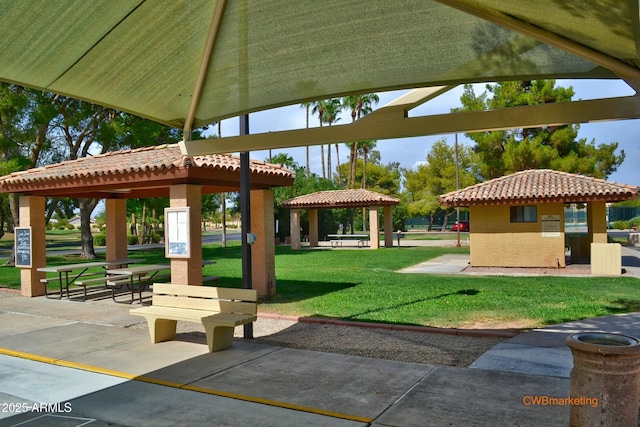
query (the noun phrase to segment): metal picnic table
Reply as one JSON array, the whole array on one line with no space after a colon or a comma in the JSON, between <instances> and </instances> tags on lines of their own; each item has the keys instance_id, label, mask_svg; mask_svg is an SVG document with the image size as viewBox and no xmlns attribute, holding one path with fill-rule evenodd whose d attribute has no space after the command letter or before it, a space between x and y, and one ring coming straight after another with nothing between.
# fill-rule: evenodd
<instances>
[{"instance_id":1,"label":"metal picnic table","mask_svg":"<svg viewBox=\"0 0 640 427\"><path fill-rule=\"evenodd\" d=\"M368 244L369 238L370 236L367 234L330 234L326 236L330 239L331 247L342 246L342 241L347 240L356 239L358 242L358 247L363 247Z\"/></svg>"},{"instance_id":2,"label":"metal picnic table","mask_svg":"<svg viewBox=\"0 0 640 427\"><path fill-rule=\"evenodd\" d=\"M134 294L138 292L140 303L142 303L142 293L147 285L151 284L154 279L158 280L163 279L170 278L170 272L167 274L159 274L163 271L171 269L171 263L163 263L161 264L147 264L109 270L109 273L115 276L128 276L128 279L118 278L112 281L107 280L106 286L112 290L112 299L117 302L115 298L115 290L121 288L124 284L131 292L131 304L134 300ZM207 260L203 260L202 263L203 266L216 263L215 261Z\"/></svg>"},{"instance_id":3,"label":"metal picnic table","mask_svg":"<svg viewBox=\"0 0 640 427\"><path fill-rule=\"evenodd\" d=\"M36 268L38 272L53 273L58 273L57 281L59 282L60 290L60 295L58 299L62 299L63 295L63 289L67 290L67 298L70 298L69 290L69 286L82 277L89 277L86 273L90 268L101 267L105 269L105 275L112 274L112 270L106 268L113 266L125 266L137 262L145 261L139 257L122 259L107 261L97 261L80 263ZM40 279L45 285L45 296L49 299L49 294L47 291L47 284L53 279ZM72 273L71 278L69 273ZM94 275L97 273L91 273Z\"/></svg>"}]
</instances>

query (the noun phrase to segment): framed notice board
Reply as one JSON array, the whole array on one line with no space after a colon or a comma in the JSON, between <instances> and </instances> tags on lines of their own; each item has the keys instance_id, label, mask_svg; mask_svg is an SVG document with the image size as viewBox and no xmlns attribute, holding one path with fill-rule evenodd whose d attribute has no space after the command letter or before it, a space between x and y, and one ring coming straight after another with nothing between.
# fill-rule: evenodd
<instances>
[{"instance_id":1,"label":"framed notice board","mask_svg":"<svg viewBox=\"0 0 640 427\"><path fill-rule=\"evenodd\" d=\"M14 227L15 245L15 265L18 267L30 268L32 263L32 238L31 227Z\"/></svg>"},{"instance_id":2,"label":"framed notice board","mask_svg":"<svg viewBox=\"0 0 640 427\"><path fill-rule=\"evenodd\" d=\"M179 208L165 208L165 256L168 258L190 258L189 250L190 246L189 225L189 207L183 207Z\"/></svg>"}]
</instances>

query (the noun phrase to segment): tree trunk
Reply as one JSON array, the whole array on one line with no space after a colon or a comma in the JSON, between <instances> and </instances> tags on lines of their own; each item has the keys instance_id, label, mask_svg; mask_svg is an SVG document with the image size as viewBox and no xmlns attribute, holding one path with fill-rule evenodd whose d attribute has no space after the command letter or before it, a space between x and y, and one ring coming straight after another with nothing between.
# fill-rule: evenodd
<instances>
[{"instance_id":1,"label":"tree trunk","mask_svg":"<svg viewBox=\"0 0 640 427\"><path fill-rule=\"evenodd\" d=\"M9 203L12 221L9 223L8 231L13 232L16 225L19 225L19 195L15 193L8 194L9 199ZM12 250L9 255L8 260L2 265L9 266L15 266L15 241L14 246Z\"/></svg>"},{"instance_id":2,"label":"tree trunk","mask_svg":"<svg viewBox=\"0 0 640 427\"><path fill-rule=\"evenodd\" d=\"M4 223L5 225L6 214L5 209L2 207L0 207L0 239L4 236L5 232Z\"/></svg>"},{"instance_id":3,"label":"tree trunk","mask_svg":"<svg viewBox=\"0 0 640 427\"><path fill-rule=\"evenodd\" d=\"M131 215L131 219L130 234L132 235L136 235L137 233L137 228L136 217L135 213L132 213Z\"/></svg>"},{"instance_id":4,"label":"tree trunk","mask_svg":"<svg viewBox=\"0 0 640 427\"><path fill-rule=\"evenodd\" d=\"M341 176L340 169L339 150L339 144L335 144L336 156L336 168L338 177L338 181L340 184L341 186Z\"/></svg>"},{"instance_id":5,"label":"tree trunk","mask_svg":"<svg viewBox=\"0 0 640 427\"><path fill-rule=\"evenodd\" d=\"M354 189L355 185L357 170L357 162L358 142L356 141L351 144L350 161L350 170L348 184L348 189Z\"/></svg>"},{"instance_id":6,"label":"tree trunk","mask_svg":"<svg viewBox=\"0 0 640 427\"><path fill-rule=\"evenodd\" d=\"M88 199L84 198L79 200L80 208L81 230L81 239L82 245L80 258L84 259L94 259L96 258L90 222L91 218L91 214L99 201L98 199Z\"/></svg>"},{"instance_id":7,"label":"tree trunk","mask_svg":"<svg viewBox=\"0 0 640 427\"><path fill-rule=\"evenodd\" d=\"M144 245L144 240L146 224L146 214L147 216L146 207L146 203L143 202L142 211L141 226L138 230L138 244L142 245L143 243Z\"/></svg>"},{"instance_id":8,"label":"tree trunk","mask_svg":"<svg viewBox=\"0 0 640 427\"><path fill-rule=\"evenodd\" d=\"M221 196L221 211L222 228L221 243L222 247L226 247L227 245L226 224L226 193L222 193Z\"/></svg>"},{"instance_id":9,"label":"tree trunk","mask_svg":"<svg viewBox=\"0 0 640 427\"><path fill-rule=\"evenodd\" d=\"M322 177L326 179L327 178L326 173L325 165L324 152L324 145L321 144L320 146L321 154L322 172Z\"/></svg>"},{"instance_id":10,"label":"tree trunk","mask_svg":"<svg viewBox=\"0 0 640 427\"><path fill-rule=\"evenodd\" d=\"M450 217L454 212L455 214L455 210L453 211L446 211L445 214L441 231L446 231L446 227L448 222L449 215Z\"/></svg>"}]
</instances>

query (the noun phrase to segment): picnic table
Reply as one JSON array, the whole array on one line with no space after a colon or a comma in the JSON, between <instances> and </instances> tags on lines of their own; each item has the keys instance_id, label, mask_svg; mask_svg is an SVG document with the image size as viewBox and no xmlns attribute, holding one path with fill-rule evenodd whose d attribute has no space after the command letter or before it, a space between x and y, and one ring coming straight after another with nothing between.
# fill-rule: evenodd
<instances>
[{"instance_id":1,"label":"picnic table","mask_svg":"<svg viewBox=\"0 0 640 427\"><path fill-rule=\"evenodd\" d=\"M363 247L368 244L369 240L369 234L330 234L326 236L330 239L331 247L343 246L342 245L343 240L358 240L358 247Z\"/></svg>"},{"instance_id":2,"label":"picnic table","mask_svg":"<svg viewBox=\"0 0 640 427\"><path fill-rule=\"evenodd\" d=\"M105 276L112 274L112 270L108 267L119 267L126 266L133 263L144 261L144 259L138 258L127 258L108 261L97 261L36 268L38 272L52 273L56 273L59 277L41 279L41 282L45 284L45 296L49 299L49 294L47 290L47 284L57 281L60 287L60 295L58 299L62 299L63 295L63 289L66 289L68 299L70 297L69 288L77 279L95 277L104 274ZM89 268L101 267L105 269L104 273L88 272ZM85 288L85 297L86 295L86 286Z\"/></svg>"},{"instance_id":3,"label":"picnic table","mask_svg":"<svg viewBox=\"0 0 640 427\"><path fill-rule=\"evenodd\" d=\"M142 304L142 293L148 285L152 284L155 280L157 282L170 279L171 277L170 271L171 263L162 263L160 264L146 264L109 270L109 273L114 275L112 280L108 279L106 283L107 288L110 288L112 292L112 299L117 302L115 298L115 290L120 289L126 285L131 293L131 304L134 300L134 295L137 293ZM209 260L202 260L202 266L216 263L215 261Z\"/></svg>"}]
</instances>

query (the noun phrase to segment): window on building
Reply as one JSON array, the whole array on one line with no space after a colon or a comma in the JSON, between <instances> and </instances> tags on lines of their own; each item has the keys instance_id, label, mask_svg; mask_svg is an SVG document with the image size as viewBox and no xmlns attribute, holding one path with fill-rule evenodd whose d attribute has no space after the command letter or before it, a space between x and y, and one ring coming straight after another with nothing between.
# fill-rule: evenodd
<instances>
[{"instance_id":1,"label":"window on building","mask_svg":"<svg viewBox=\"0 0 640 427\"><path fill-rule=\"evenodd\" d=\"M510 206L510 220L512 223L523 222L537 222L537 206Z\"/></svg>"}]
</instances>

